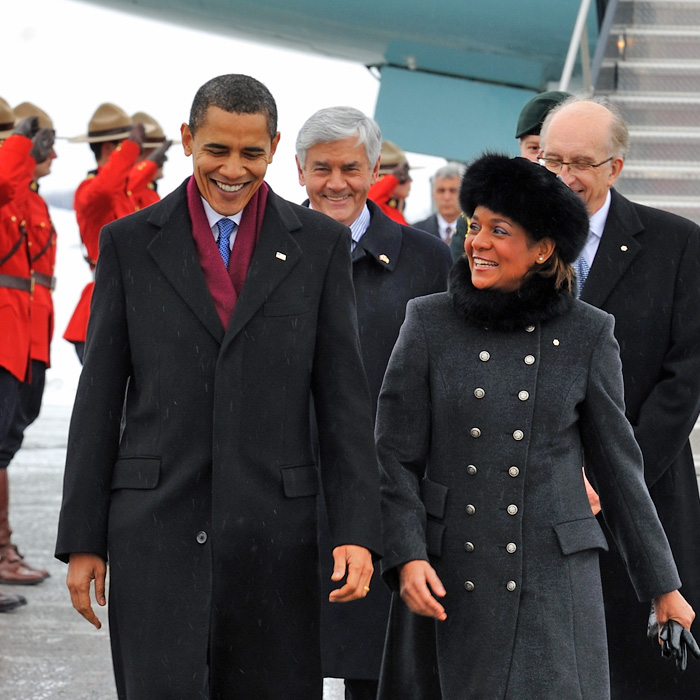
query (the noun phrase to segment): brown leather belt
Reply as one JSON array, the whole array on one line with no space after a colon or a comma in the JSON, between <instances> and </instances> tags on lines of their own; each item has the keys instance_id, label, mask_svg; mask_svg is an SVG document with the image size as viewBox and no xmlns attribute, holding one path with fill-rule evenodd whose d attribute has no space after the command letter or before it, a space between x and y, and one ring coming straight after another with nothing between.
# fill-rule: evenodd
<instances>
[{"instance_id":1,"label":"brown leather belt","mask_svg":"<svg viewBox=\"0 0 700 700\"><path fill-rule=\"evenodd\" d=\"M12 275L0 274L0 287L3 287L22 290L32 293L34 289L35 282L33 278L28 278Z\"/></svg>"},{"instance_id":2,"label":"brown leather belt","mask_svg":"<svg viewBox=\"0 0 700 700\"><path fill-rule=\"evenodd\" d=\"M55 290L56 284L56 278L42 273L34 272L33 271L32 275L36 283L47 288L51 290Z\"/></svg>"}]
</instances>

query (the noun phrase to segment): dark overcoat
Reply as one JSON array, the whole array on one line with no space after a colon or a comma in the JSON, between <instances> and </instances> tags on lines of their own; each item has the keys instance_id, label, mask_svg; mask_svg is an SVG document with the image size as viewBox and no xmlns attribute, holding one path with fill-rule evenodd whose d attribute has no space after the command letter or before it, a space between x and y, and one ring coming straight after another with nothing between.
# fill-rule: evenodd
<instances>
[{"instance_id":1,"label":"dark overcoat","mask_svg":"<svg viewBox=\"0 0 700 700\"><path fill-rule=\"evenodd\" d=\"M119 697L131 700L220 699L321 698L316 497L320 478L312 454L308 408L312 393L317 407L324 494L329 507L333 545L355 543L379 552L379 496L370 399L362 373L351 276L349 230L318 213L291 204L269 192L261 231L244 286L226 332L222 327L197 257L184 185L161 202L103 228L86 355L71 423L57 553L64 561L71 552L94 552L110 560L110 627ZM120 419L128 379L125 430L119 441Z\"/></svg>"},{"instance_id":2,"label":"dark overcoat","mask_svg":"<svg viewBox=\"0 0 700 700\"><path fill-rule=\"evenodd\" d=\"M595 473L604 510L616 539L627 560L639 599L648 600L680 586L672 556L643 480L641 455L624 413L619 355L611 316L576 300L568 312L509 331L473 323L456 311L447 293L410 301L406 319L390 361L379 401L376 432L382 479L385 579L398 588L397 566L412 559L430 560L446 589L447 621L434 623L433 647L425 639L425 658L436 657L442 700L604 700L609 697L605 630L598 553L608 545L591 512L581 474L582 452ZM419 665L424 653L417 647L413 661L408 667ZM434 686L413 698L434 697ZM384 687L386 699L401 696Z\"/></svg>"},{"instance_id":3,"label":"dark overcoat","mask_svg":"<svg viewBox=\"0 0 700 700\"><path fill-rule=\"evenodd\" d=\"M416 228L429 233L441 239L440 234L439 226L437 218L437 214L432 214L432 215L423 220L417 222L411 225Z\"/></svg>"},{"instance_id":4,"label":"dark overcoat","mask_svg":"<svg viewBox=\"0 0 700 700\"><path fill-rule=\"evenodd\" d=\"M407 302L413 298L445 290L452 261L448 248L437 238L411 227L398 224L385 215L373 201L367 201L371 217L370 224L352 254L353 280L357 302L357 314L363 362L373 403L373 416L387 364L404 319ZM323 590L322 607L322 652L324 676L357 679L378 679L391 596L376 570L370 585L371 591L367 597L347 605L332 604L327 601L331 586L332 557L327 529L323 528L320 536Z\"/></svg>"},{"instance_id":5,"label":"dark overcoat","mask_svg":"<svg viewBox=\"0 0 700 700\"><path fill-rule=\"evenodd\" d=\"M600 244L580 298L615 316L615 335L619 343L624 380L626 412L643 453L646 483L668 537L683 585L681 591L696 612L700 612L700 503L689 437L700 411L700 230L696 224L670 213L632 203L612 189L611 204ZM601 559L611 664L611 687L614 700L696 700L700 686L700 664L691 660L685 673L680 674L636 633L646 623L648 608L637 601L619 555L613 549Z\"/></svg>"}]
</instances>

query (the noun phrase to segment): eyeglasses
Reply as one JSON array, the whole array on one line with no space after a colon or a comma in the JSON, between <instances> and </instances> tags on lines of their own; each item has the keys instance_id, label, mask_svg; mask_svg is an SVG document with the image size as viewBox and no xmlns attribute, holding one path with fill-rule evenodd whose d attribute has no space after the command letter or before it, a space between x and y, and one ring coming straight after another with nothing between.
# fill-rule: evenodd
<instances>
[{"instance_id":1,"label":"eyeglasses","mask_svg":"<svg viewBox=\"0 0 700 700\"><path fill-rule=\"evenodd\" d=\"M558 175L561 173L563 166L567 166L570 173L577 175L584 174L613 160L614 156L611 156L605 160L598 163L578 162L566 162L555 159L542 157L538 159L539 164L545 167L550 171Z\"/></svg>"}]
</instances>

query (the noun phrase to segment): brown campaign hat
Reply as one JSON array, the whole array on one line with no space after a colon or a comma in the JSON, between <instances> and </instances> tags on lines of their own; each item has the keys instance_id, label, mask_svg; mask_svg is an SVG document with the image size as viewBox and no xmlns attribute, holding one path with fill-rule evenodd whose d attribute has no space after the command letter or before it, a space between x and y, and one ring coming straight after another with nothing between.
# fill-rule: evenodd
<instances>
[{"instance_id":1,"label":"brown campaign hat","mask_svg":"<svg viewBox=\"0 0 700 700\"><path fill-rule=\"evenodd\" d=\"M132 120L134 124L139 123L143 124L146 134L146 138L143 144L143 148L156 148L166 141L167 139L161 126L155 119L145 112L138 112L132 115ZM179 141L172 141L172 143L179 143Z\"/></svg>"},{"instance_id":2,"label":"brown campaign hat","mask_svg":"<svg viewBox=\"0 0 700 700\"><path fill-rule=\"evenodd\" d=\"M133 126L133 122L126 112L112 103L103 103L97 108L88 125L88 133L68 139L71 142L83 142L94 143L124 139L128 137Z\"/></svg>"},{"instance_id":3,"label":"brown campaign hat","mask_svg":"<svg viewBox=\"0 0 700 700\"><path fill-rule=\"evenodd\" d=\"M380 173L390 172L398 165L402 163L407 163L407 158L404 151L394 143L388 140L382 141L380 157Z\"/></svg>"},{"instance_id":4,"label":"brown campaign hat","mask_svg":"<svg viewBox=\"0 0 700 700\"><path fill-rule=\"evenodd\" d=\"M8 103L4 99L0 97L0 139L4 139L10 136L14 130L15 122L15 116L14 112Z\"/></svg>"},{"instance_id":5,"label":"brown campaign hat","mask_svg":"<svg viewBox=\"0 0 700 700\"><path fill-rule=\"evenodd\" d=\"M39 127L54 130L54 126L52 121L48 114L32 103L25 101L15 107L14 110L17 122L27 117L36 116L39 120Z\"/></svg>"}]
</instances>

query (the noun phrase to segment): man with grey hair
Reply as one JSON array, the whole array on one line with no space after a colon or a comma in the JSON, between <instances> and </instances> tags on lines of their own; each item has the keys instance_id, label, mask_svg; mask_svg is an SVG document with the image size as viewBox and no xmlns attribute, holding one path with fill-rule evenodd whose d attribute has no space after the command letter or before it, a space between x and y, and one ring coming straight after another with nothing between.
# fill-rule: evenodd
<instances>
[{"instance_id":1,"label":"man with grey hair","mask_svg":"<svg viewBox=\"0 0 700 700\"><path fill-rule=\"evenodd\" d=\"M431 179L432 197L437 212L427 218L414 224L415 227L437 236L449 245L456 228L458 218L461 212L458 198L461 180L465 168L462 164L455 162L450 162L437 170Z\"/></svg>"},{"instance_id":2,"label":"man with grey hair","mask_svg":"<svg viewBox=\"0 0 700 700\"><path fill-rule=\"evenodd\" d=\"M689 437L700 411L700 228L695 223L673 214L631 202L612 188L622 170L629 140L628 129L619 114L603 100L573 97L550 110L541 130L542 163L581 197L590 213L590 232L577 264L581 299L614 315L624 378L626 412L643 454L646 483L670 543L682 582L682 594L697 612L700 605L700 503ZM685 673L676 673L672 663L662 660L659 645L645 641L638 631L646 626L649 605L639 603L618 551L600 554L613 700L688 700L699 697L700 665L691 660ZM625 504L601 502L602 513Z\"/></svg>"},{"instance_id":3,"label":"man with grey hair","mask_svg":"<svg viewBox=\"0 0 700 700\"><path fill-rule=\"evenodd\" d=\"M385 370L405 314L406 303L412 298L445 290L451 259L449 249L434 236L391 220L368 197L369 188L377 180L381 145L381 132L375 121L353 107L333 107L317 111L302 127L296 141L297 162L300 185L305 186L308 196L307 205L348 226L352 237L352 266L362 357L372 399L374 413ZM389 591L374 573L369 596L348 606L329 605L325 594L322 599L322 648L324 677L345 678L347 700L375 700L390 600ZM322 508L319 532L322 565L331 558L326 510ZM333 518L333 505L326 501L328 517ZM322 584L328 594L331 582L324 577Z\"/></svg>"}]
</instances>

